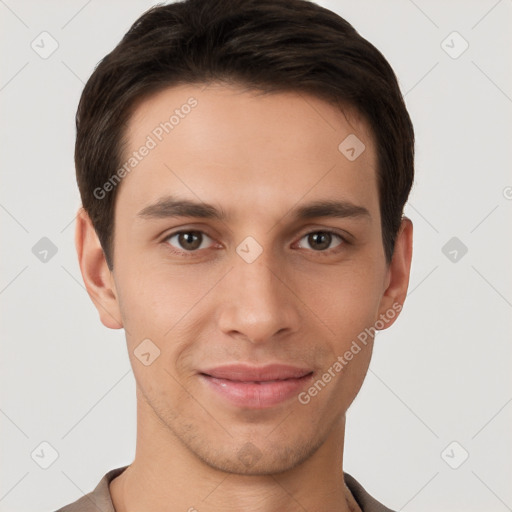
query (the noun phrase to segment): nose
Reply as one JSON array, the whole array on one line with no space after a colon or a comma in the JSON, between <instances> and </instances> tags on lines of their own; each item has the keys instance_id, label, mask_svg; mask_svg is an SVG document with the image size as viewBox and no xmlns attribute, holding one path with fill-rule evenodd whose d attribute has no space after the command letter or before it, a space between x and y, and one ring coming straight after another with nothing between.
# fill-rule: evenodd
<instances>
[{"instance_id":1,"label":"nose","mask_svg":"<svg viewBox=\"0 0 512 512\"><path fill-rule=\"evenodd\" d=\"M292 333L298 330L301 317L301 303L283 265L279 265L273 259L269 251L265 251L253 262L249 263L236 255L233 259L234 266L222 284L220 301L221 307L218 318L219 328L226 334L231 336L245 339L254 344L261 344Z\"/></svg>"}]
</instances>

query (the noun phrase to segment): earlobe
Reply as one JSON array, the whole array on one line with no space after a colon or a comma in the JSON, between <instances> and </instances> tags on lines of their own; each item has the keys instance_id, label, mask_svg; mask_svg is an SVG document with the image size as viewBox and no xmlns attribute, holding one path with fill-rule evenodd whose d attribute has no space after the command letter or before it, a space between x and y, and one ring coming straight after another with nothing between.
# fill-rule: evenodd
<instances>
[{"instance_id":1,"label":"earlobe","mask_svg":"<svg viewBox=\"0 0 512 512\"><path fill-rule=\"evenodd\" d=\"M110 270L108 266L100 243L91 221L86 211L81 206L77 213L75 233L75 244L80 268L85 287L99 314L101 322L107 327L114 329L119 329L123 327L117 295Z\"/></svg>"},{"instance_id":2,"label":"earlobe","mask_svg":"<svg viewBox=\"0 0 512 512\"><path fill-rule=\"evenodd\" d=\"M406 297L409 282L413 245L413 225L411 220L404 216L396 238L392 260L389 265L386 278L385 289L379 308L379 318L385 316L387 321L382 329L385 329L393 324L401 310Z\"/></svg>"}]
</instances>

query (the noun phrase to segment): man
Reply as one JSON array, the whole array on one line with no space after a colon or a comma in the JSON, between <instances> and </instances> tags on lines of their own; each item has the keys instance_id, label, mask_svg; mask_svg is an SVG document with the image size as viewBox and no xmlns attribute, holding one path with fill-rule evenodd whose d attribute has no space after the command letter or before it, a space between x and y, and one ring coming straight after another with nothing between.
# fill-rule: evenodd
<instances>
[{"instance_id":1,"label":"man","mask_svg":"<svg viewBox=\"0 0 512 512\"><path fill-rule=\"evenodd\" d=\"M83 205L77 217L76 244L83 280L105 327L124 328L137 390L137 442L134 462L106 473L95 490L60 511L284 511L388 511L342 468L346 412L361 387L369 365L376 331L391 326L401 310L407 292L412 252L412 223L402 214L413 180L414 133L393 72L383 56L338 15L305 0L191 0L153 8L138 19L116 48L102 60L85 86L77 113L76 170Z\"/></svg>"}]
</instances>

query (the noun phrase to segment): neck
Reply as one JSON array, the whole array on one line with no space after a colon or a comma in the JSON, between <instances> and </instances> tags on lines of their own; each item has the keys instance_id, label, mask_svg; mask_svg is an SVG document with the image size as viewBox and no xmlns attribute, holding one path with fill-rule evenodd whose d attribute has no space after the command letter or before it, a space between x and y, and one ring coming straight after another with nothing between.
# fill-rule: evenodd
<instances>
[{"instance_id":1,"label":"neck","mask_svg":"<svg viewBox=\"0 0 512 512\"><path fill-rule=\"evenodd\" d=\"M229 473L218 469L206 461L201 460L165 425L150 414L149 407L138 398L138 421L136 455L132 464L109 485L115 512L126 512L130 510L150 510L160 512L168 511L171 504L173 509L194 512L251 510L257 512L302 512L306 510L330 510L338 512L351 512L361 510L343 481L343 453L345 422L344 416L334 424L326 439L311 456L299 464L283 472L256 475Z\"/></svg>"}]
</instances>

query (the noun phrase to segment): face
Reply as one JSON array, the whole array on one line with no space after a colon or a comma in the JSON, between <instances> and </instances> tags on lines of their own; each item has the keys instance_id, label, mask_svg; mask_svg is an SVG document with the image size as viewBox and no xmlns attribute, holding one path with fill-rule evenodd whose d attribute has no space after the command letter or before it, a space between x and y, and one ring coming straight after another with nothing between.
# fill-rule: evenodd
<instances>
[{"instance_id":1,"label":"face","mask_svg":"<svg viewBox=\"0 0 512 512\"><path fill-rule=\"evenodd\" d=\"M375 322L387 328L396 318L407 287L408 258L398 241L397 264L386 265L382 240L374 142L366 124L350 107L343 112L315 97L290 92L262 95L218 84L207 86L188 85L170 88L142 102L134 112L127 130L126 163L138 151L137 161L119 184L115 213L114 266L111 293L94 298L105 326L120 327L111 318L117 316L125 329L142 415L140 422L158 424L202 461L215 468L242 474L260 474L284 471L307 459L332 436L362 384L370 360ZM339 145L351 135L349 147Z\"/></svg>"}]
</instances>

